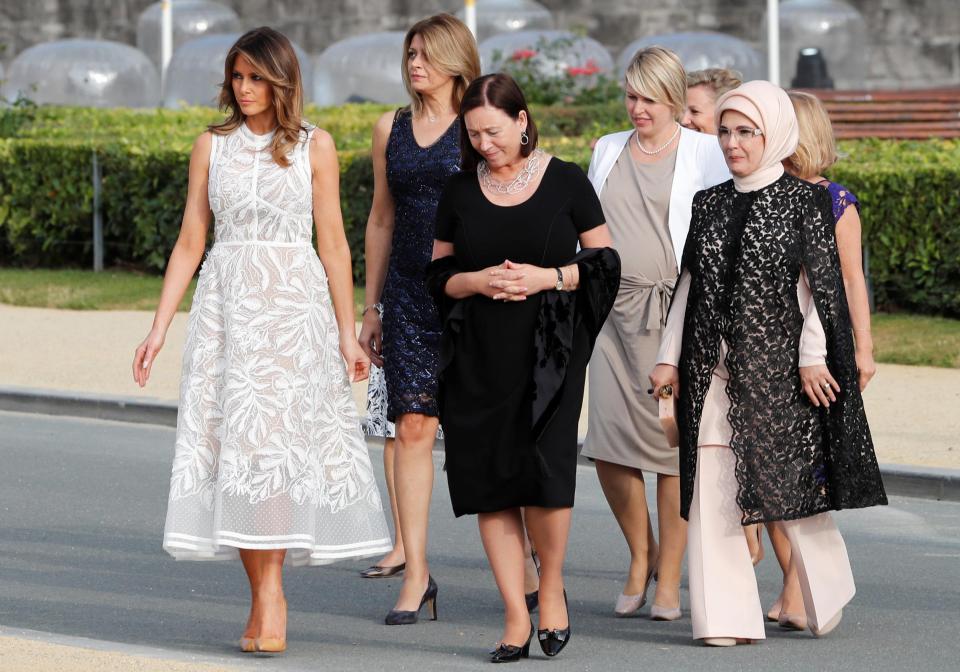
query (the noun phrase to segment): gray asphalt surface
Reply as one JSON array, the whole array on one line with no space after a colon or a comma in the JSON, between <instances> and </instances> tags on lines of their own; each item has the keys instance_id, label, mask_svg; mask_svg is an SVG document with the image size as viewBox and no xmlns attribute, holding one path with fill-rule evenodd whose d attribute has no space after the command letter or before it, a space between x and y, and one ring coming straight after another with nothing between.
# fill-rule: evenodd
<instances>
[{"instance_id":1,"label":"gray asphalt surface","mask_svg":"<svg viewBox=\"0 0 960 672\"><path fill-rule=\"evenodd\" d=\"M252 659L234 651L246 614L246 583L239 563L175 563L160 548L174 431L150 426L0 412L0 625L217 657L239 666L283 670L436 670L487 669L485 653L500 632L499 597L483 556L474 518L453 519L438 455L430 550L433 574L439 583L439 620L401 628L380 625L399 588L395 580L359 580L356 572L371 563L364 561L286 571L286 587L290 610L289 649L284 657ZM689 616L673 623L654 623L645 618L615 619L611 611L627 560L626 548L590 468L581 468L567 570L573 634L569 647L557 659L547 660L535 646L523 669L579 670L636 669L675 670L957 670L960 610L960 504L894 497L889 507L838 514L859 589L838 630L821 641L768 624L766 642L721 650L704 648L691 642ZM779 571L770 549L758 572L764 605L777 597ZM376 465L381 453L371 450Z\"/></svg>"}]
</instances>

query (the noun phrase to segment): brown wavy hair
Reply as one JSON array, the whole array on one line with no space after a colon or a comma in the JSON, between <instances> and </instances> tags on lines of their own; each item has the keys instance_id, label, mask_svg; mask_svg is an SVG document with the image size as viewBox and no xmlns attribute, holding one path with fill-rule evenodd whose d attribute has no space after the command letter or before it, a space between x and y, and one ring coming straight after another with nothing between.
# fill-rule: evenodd
<instances>
[{"instance_id":1,"label":"brown wavy hair","mask_svg":"<svg viewBox=\"0 0 960 672\"><path fill-rule=\"evenodd\" d=\"M222 123L208 126L211 132L220 135L227 135L243 124L245 118L233 92L232 81L234 66L238 56L243 55L260 76L271 85L273 107L277 121L277 127L270 149L273 160L282 167L288 167L290 163L287 156L300 141L303 128L303 88L300 68L297 56L290 41L282 34L268 26L253 29L242 35L230 49L226 57L224 67L224 77L219 97L219 108L228 115Z\"/></svg>"},{"instance_id":2,"label":"brown wavy hair","mask_svg":"<svg viewBox=\"0 0 960 672\"><path fill-rule=\"evenodd\" d=\"M416 92L412 85L407 67L407 57L413 37L419 34L424 43L424 56L429 63L438 70L454 78L454 88L451 101L454 109L458 111L463 95L471 81L480 76L481 67L477 44L473 35L462 21L448 13L441 13L419 21L408 30L404 39L401 67L404 85L411 100L411 109L416 116L422 111L423 103L420 94Z\"/></svg>"},{"instance_id":3,"label":"brown wavy hair","mask_svg":"<svg viewBox=\"0 0 960 672\"><path fill-rule=\"evenodd\" d=\"M500 110L514 120L518 120L521 111L525 112L527 119L526 133L528 137L528 143L520 147L520 156L527 157L536 149L538 142L538 130L521 88L508 73L493 73L475 79L468 87L461 102L460 111L460 135L461 171L474 171L483 157L472 145L464 116L471 110L488 105Z\"/></svg>"}]
</instances>

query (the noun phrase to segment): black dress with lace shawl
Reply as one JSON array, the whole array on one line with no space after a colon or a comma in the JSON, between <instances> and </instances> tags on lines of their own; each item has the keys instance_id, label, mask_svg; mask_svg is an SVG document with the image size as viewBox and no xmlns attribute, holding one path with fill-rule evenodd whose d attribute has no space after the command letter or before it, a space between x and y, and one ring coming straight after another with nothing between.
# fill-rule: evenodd
<instances>
[{"instance_id":1,"label":"black dress with lace shawl","mask_svg":"<svg viewBox=\"0 0 960 672\"><path fill-rule=\"evenodd\" d=\"M731 404L728 419L733 431L731 447L736 457L737 499L745 524L803 518L830 510L887 504L859 389L851 327L841 275L829 193L822 188L785 175L770 186L750 193L737 193L732 180L698 193L693 201L693 215L681 266L691 277L681 348L678 423L680 428L681 514L687 519L693 496L700 422L705 397L718 359L722 337L729 347L725 361L730 377L725 388ZM842 390L828 409L814 407L801 389L798 368L803 319L795 292L801 271L805 269L826 337L827 365Z\"/></svg>"}]
</instances>

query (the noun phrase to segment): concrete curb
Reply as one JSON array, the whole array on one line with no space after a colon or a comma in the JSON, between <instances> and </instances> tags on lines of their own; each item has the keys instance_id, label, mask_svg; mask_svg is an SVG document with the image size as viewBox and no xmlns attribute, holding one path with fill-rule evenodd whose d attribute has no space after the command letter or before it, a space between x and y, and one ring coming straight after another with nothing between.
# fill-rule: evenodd
<instances>
[{"instance_id":1,"label":"concrete curb","mask_svg":"<svg viewBox=\"0 0 960 672\"><path fill-rule=\"evenodd\" d=\"M177 406L175 402L152 398L141 398L105 395L24 387L0 386L0 410L117 421L176 427Z\"/></svg>"},{"instance_id":2,"label":"concrete curb","mask_svg":"<svg viewBox=\"0 0 960 672\"><path fill-rule=\"evenodd\" d=\"M0 411L20 412L148 424L176 427L177 403L153 398L138 398L0 385ZM960 502L960 469L951 469L888 464L881 464L880 467L887 493L891 495L956 502ZM581 457L578 463L585 465L590 463Z\"/></svg>"}]
</instances>

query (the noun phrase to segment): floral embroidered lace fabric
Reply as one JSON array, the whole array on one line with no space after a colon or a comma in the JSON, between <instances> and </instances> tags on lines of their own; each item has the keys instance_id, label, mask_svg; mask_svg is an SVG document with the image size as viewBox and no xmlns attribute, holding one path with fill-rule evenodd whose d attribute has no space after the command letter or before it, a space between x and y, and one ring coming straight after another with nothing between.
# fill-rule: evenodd
<instances>
[{"instance_id":1,"label":"floral embroidered lace fabric","mask_svg":"<svg viewBox=\"0 0 960 672\"><path fill-rule=\"evenodd\" d=\"M190 315L184 352L176 442L163 547L178 559L223 559L237 557L237 548L286 548L292 564L322 564L344 558L377 554L391 548L384 514L339 347L339 336L323 267L311 243L312 203L309 139L312 128L305 129L286 169L275 164L267 147L271 136L256 136L244 126L226 136L214 135L209 168L209 201L216 220L216 242L202 265Z\"/></svg>"},{"instance_id":2,"label":"floral embroidered lace fabric","mask_svg":"<svg viewBox=\"0 0 960 672\"><path fill-rule=\"evenodd\" d=\"M858 387L851 328L840 271L830 199L826 190L786 175L768 187L750 193L736 193L730 181L696 194L691 227L684 253L683 267L691 276L680 364L679 424L681 431L681 513L687 518L693 493L699 428L704 399L720 355L721 338L729 345L725 363L730 375L725 389L732 405L727 417L734 433L730 445L737 459L738 502L745 523L803 518L832 509L855 508L887 503ZM827 342L827 365L842 389L831 409L815 408L801 391L798 369L803 316L798 307L796 287L801 268L805 269Z\"/></svg>"}]
</instances>

